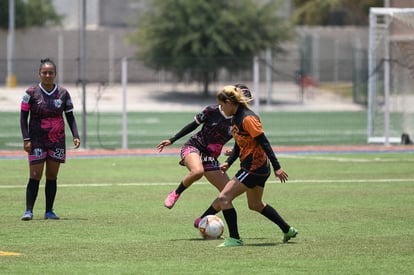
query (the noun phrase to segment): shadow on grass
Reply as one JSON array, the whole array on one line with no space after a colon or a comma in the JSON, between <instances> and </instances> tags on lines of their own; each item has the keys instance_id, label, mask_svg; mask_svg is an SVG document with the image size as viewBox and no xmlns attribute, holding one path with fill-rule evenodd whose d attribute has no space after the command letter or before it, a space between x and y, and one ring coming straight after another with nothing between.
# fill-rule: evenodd
<instances>
[{"instance_id":1,"label":"shadow on grass","mask_svg":"<svg viewBox=\"0 0 414 275\"><path fill-rule=\"evenodd\" d=\"M257 241L264 240L267 238L245 238L243 239L244 243L244 246L261 247L268 247L282 245L295 245L298 243L290 241L286 243L284 243L277 241L273 242L253 243L246 243L246 240ZM219 241L224 241L224 238L217 239L213 239L209 240L210 239L196 238L183 239L175 239L169 240L174 242L181 241L189 241L200 242Z\"/></svg>"}]
</instances>

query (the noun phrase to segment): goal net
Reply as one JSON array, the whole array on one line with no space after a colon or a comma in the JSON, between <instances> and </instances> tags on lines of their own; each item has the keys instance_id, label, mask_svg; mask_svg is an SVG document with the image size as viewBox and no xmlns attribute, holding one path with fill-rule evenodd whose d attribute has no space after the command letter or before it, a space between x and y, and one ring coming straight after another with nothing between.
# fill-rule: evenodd
<instances>
[{"instance_id":1,"label":"goal net","mask_svg":"<svg viewBox=\"0 0 414 275\"><path fill-rule=\"evenodd\" d=\"M369 37L369 52L368 107L368 143L383 143L387 145L391 143L400 143L402 134L414 135L414 8L370 8L370 14Z\"/></svg>"}]
</instances>

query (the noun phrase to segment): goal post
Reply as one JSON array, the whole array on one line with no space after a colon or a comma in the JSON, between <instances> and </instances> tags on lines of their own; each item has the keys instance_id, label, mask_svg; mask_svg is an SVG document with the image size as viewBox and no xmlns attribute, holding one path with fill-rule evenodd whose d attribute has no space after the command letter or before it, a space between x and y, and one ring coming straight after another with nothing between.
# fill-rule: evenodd
<instances>
[{"instance_id":1,"label":"goal post","mask_svg":"<svg viewBox=\"0 0 414 275\"><path fill-rule=\"evenodd\" d=\"M368 90L368 111L367 124L368 143L383 143L388 146L391 143L400 143L402 134L414 135L414 8L371 8L370 13L369 36L369 54L368 65L369 69Z\"/></svg>"}]
</instances>

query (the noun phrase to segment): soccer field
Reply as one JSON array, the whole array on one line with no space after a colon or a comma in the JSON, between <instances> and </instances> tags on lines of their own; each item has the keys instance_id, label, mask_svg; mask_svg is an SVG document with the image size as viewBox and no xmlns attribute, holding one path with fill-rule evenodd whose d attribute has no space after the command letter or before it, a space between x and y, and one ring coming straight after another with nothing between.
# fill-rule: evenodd
<instances>
[{"instance_id":1,"label":"soccer field","mask_svg":"<svg viewBox=\"0 0 414 275\"><path fill-rule=\"evenodd\" d=\"M269 140L275 146L325 145L366 145L367 133L366 112L264 112L260 114L264 129ZM191 112L146 112L140 113L128 112L127 127L128 148L154 148L160 141L172 136L193 120L195 113ZM122 148L122 113L89 113L87 117L87 138L86 145L88 149L117 149ZM11 112L1 112L2 122L0 126L0 150L22 150L22 140L20 130L19 114ZM79 132L83 139L82 126L82 120L79 113L76 113ZM185 136L174 144L180 147L186 140ZM68 149L72 145L68 137ZM70 136L70 129L66 131Z\"/></svg>"},{"instance_id":2,"label":"soccer field","mask_svg":"<svg viewBox=\"0 0 414 275\"><path fill-rule=\"evenodd\" d=\"M266 186L264 201L274 206L287 221L299 230L299 236L286 245L281 242L282 234L276 226L257 213L248 210L244 195L234 201L238 212L240 233L246 246L231 248L216 248L220 241L204 241L192 224L193 220L206 209L218 192L204 179L187 190L171 211L163 207L163 199L178 183L186 170L178 165L178 156L145 156L90 158L71 158L61 167L55 210L62 219L58 221L46 221L42 219L44 209L43 180L34 212L34 220L27 222L19 220L24 211L25 186L27 181L27 164L25 159L0 159L0 200L0 256L0 274L271 274L410 274L414 268L414 156L412 152L401 153L358 153L330 154L288 153L278 155L282 165L289 174L289 182L281 185L272 174ZM232 176L237 168L237 161L229 172ZM226 227L224 237L228 234Z\"/></svg>"}]
</instances>

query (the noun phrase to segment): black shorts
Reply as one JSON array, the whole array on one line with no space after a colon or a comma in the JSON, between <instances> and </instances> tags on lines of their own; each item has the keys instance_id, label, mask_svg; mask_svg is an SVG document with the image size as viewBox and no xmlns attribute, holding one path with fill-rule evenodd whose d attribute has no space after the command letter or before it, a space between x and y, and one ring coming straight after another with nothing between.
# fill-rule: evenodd
<instances>
[{"instance_id":1,"label":"black shorts","mask_svg":"<svg viewBox=\"0 0 414 275\"><path fill-rule=\"evenodd\" d=\"M235 177L243 184L247 187L250 188L254 188L255 186L259 186L264 187L266 182L269 177L271 172L269 162L266 163L266 164L253 171L248 171L248 170L241 167L241 169L236 173Z\"/></svg>"}]
</instances>

